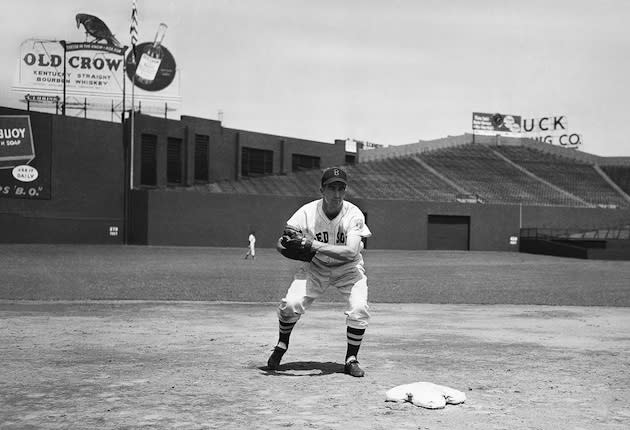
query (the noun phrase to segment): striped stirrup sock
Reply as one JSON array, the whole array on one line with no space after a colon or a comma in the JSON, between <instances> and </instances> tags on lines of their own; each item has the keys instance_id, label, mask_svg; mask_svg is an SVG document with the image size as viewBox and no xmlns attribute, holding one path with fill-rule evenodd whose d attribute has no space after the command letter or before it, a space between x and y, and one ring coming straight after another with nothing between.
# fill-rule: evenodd
<instances>
[{"instance_id":1,"label":"striped stirrup sock","mask_svg":"<svg viewBox=\"0 0 630 430\"><path fill-rule=\"evenodd\" d=\"M347 344L346 361L349 357L353 356L356 358L366 329L358 329L350 327L347 327Z\"/></svg>"},{"instance_id":2,"label":"striped stirrup sock","mask_svg":"<svg viewBox=\"0 0 630 430\"><path fill-rule=\"evenodd\" d=\"M296 323L296 322L287 323L285 322L279 321L279 338L278 343L282 342L283 343L288 347L290 335Z\"/></svg>"}]
</instances>

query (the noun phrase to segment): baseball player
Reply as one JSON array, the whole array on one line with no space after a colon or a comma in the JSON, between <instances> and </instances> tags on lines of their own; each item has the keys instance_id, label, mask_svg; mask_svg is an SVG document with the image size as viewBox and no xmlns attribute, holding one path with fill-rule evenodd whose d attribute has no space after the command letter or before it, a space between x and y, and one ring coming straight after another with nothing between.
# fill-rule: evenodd
<instances>
[{"instance_id":1,"label":"baseball player","mask_svg":"<svg viewBox=\"0 0 630 430\"><path fill-rule=\"evenodd\" d=\"M289 339L295 324L317 298L331 286L337 288L346 298L346 324L347 348L344 368L344 372L355 377L364 377L364 372L359 365L357 355L369 320L368 289L363 260L361 253L363 246L362 239L372 235L365 223L364 215L357 206L344 200L347 186L347 174L342 168L335 167L325 170L322 176L320 189L322 198L303 205L287 222L282 237L278 240L277 249L286 257L305 261L304 265L298 270L285 296L278 307L279 329L279 337L278 342L268 360L268 369L276 370L289 345Z\"/></svg>"},{"instance_id":2,"label":"baseball player","mask_svg":"<svg viewBox=\"0 0 630 430\"><path fill-rule=\"evenodd\" d=\"M247 259L250 255L254 261L255 259L255 244L256 240L254 231L251 231L248 237L248 250L243 259Z\"/></svg>"}]
</instances>

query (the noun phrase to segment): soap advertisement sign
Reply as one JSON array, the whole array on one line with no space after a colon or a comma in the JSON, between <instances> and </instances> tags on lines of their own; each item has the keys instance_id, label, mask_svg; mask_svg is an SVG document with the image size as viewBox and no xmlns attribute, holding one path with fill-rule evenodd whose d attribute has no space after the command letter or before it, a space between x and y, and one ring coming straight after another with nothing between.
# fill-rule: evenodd
<instances>
[{"instance_id":1,"label":"soap advertisement sign","mask_svg":"<svg viewBox=\"0 0 630 430\"><path fill-rule=\"evenodd\" d=\"M0 116L0 198L45 199L50 199L50 148L38 148L33 137L30 117L26 115Z\"/></svg>"}]
</instances>

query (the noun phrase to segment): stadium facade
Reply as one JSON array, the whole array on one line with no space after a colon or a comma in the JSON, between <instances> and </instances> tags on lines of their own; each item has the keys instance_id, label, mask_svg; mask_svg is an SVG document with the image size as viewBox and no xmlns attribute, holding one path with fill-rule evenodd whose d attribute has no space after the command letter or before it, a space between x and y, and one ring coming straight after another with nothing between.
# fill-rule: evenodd
<instances>
[{"instance_id":1,"label":"stadium facade","mask_svg":"<svg viewBox=\"0 0 630 430\"><path fill-rule=\"evenodd\" d=\"M319 196L318 183L321 168L345 164L352 182L347 196L364 210L374 236L368 240L368 249L446 249L516 251L522 229L581 231L619 230L630 223L630 157L602 157L524 139L464 135L400 146L347 152L345 140L322 142L223 127L222 122L185 116L175 120L135 114L132 134L130 120L123 124L5 108L0 108L2 118L29 117L34 149L31 162L12 161L6 152L0 174L0 241L4 243L73 243L243 247L248 231L255 228L260 247L272 247L288 215L301 204ZM27 163L37 172L37 180L16 177Z\"/></svg>"}]
</instances>

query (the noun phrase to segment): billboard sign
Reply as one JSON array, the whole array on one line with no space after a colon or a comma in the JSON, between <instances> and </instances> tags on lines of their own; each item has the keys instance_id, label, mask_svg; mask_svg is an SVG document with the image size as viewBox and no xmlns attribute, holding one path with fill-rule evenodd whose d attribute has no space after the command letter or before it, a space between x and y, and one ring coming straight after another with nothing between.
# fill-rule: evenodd
<instances>
[{"instance_id":1,"label":"billboard sign","mask_svg":"<svg viewBox=\"0 0 630 430\"><path fill-rule=\"evenodd\" d=\"M499 113L483 113L473 112L472 124L473 134L498 135L514 136L521 133L521 117L517 115L507 115Z\"/></svg>"},{"instance_id":2,"label":"billboard sign","mask_svg":"<svg viewBox=\"0 0 630 430\"><path fill-rule=\"evenodd\" d=\"M70 42L29 39L21 44L19 52L18 74L12 90L23 94L36 93L42 96L59 96L62 100L64 92L68 99L74 98L76 102L94 98L122 101L124 86L128 92L132 85L133 75L124 69L132 63L130 55L125 58L126 47L119 47L93 42ZM167 102L175 104L181 102L179 82L175 75L175 61L171 53L162 45L164 56L155 78L151 83L144 85L136 81L136 102ZM143 49L151 43L137 45ZM64 55L65 59L65 85L64 89Z\"/></svg>"},{"instance_id":3,"label":"billboard sign","mask_svg":"<svg viewBox=\"0 0 630 430\"><path fill-rule=\"evenodd\" d=\"M151 92L160 91L166 88L173 82L176 72L176 65L174 57L166 47L161 44L156 50L153 43L142 43L136 47L137 55L140 59L137 66L132 52L129 53L126 60L126 69L127 77L131 80L135 80L135 85L143 90Z\"/></svg>"},{"instance_id":4,"label":"billboard sign","mask_svg":"<svg viewBox=\"0 0 630 430\"><path fill-rule=\"evenodd\" d=\"M474 112L472 124L473 134L486 135L497 135L515 137L525 137L546 143L569 148L575 148L582 144L582 135L575 133L568 132L568 121L566 115L548 115L535 118L524 118L518 115L509 115L498 113L480 113Z\"/></svg>"},{"instance_id":5,"label":"billboard sign","mask_svg":"<svg viewBox=\"0 0 630 430\"><path fill-rule=\"evenodd\" d=\"M523 137L531 138L535 140L554 145L570 148L575 148L582 144L582 135L575 133L568 132L568 118L564 115L547 115L536 118L523 118L522 125Z\"/></svg>"},{"instance_id":6,"label":"billboard sign","mask_svg":"<svg viewBox=\"0 0 630 430\"><path fill-rule=\"evenodd\" d=\"M18 165L27 164L35 158L33 141L30 121L30 117L26 116L0 116L0 169L4 169L13 168Z\"/></svg>"},{"instance_id":7,"label":"billboard sign","mask_svg":"<svg viewBox=\"0 0 630 430\"><path fill-rule=\"evenodd\" d=\"M56 41L43 41L31 40L23 43L20 47L20 58L17 82L13 89L29 92L37 91L38 93L60 95L64 89L64 55L66 59L65 91L68 96L84 96L121 97L124 62L121 48L97 43L65 43L66 52L64 53L64 43Z\"/></svg>"},{"instance_id":8,"label":"billboard sign","mask_svg":"<svg viewBox=\"0 0 630 430\"><path fill-rule=\"evenodd\" d=\"M30 117L25 115L17 115L15 116L0 116L0 198L45 199L50 199L50 159L49 148L42 147L41 153L37 153L32 131Z\"/></svg>"}]
</instances>

